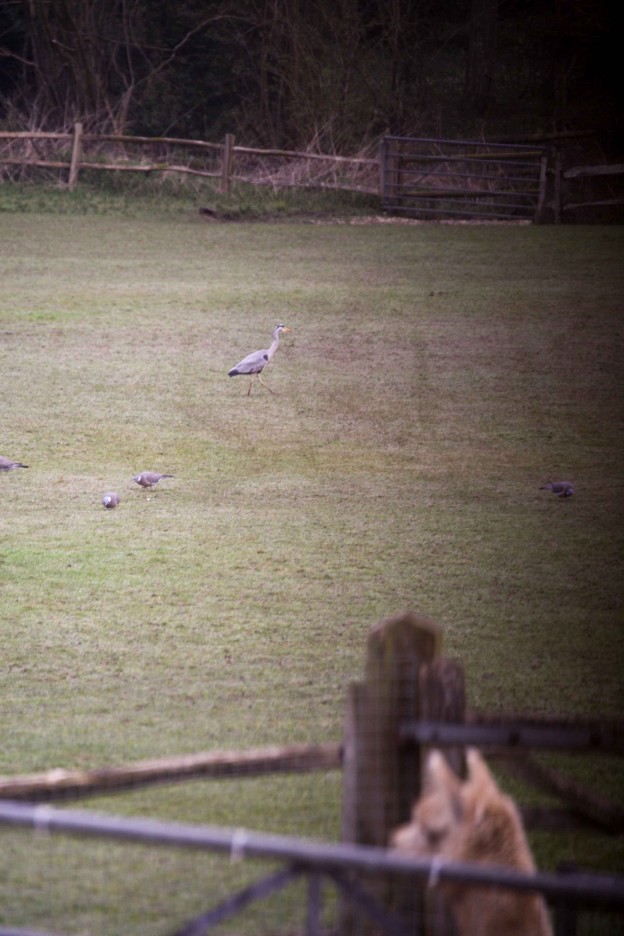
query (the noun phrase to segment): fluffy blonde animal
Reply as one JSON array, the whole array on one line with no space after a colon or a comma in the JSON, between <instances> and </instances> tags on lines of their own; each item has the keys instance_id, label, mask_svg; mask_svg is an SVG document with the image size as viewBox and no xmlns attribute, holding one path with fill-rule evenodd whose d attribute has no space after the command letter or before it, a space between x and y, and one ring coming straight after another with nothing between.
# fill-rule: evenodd
<instances>
[{"instance_id":1,"label":"fluffy blonde animal","mask_svg":"<svg viewBox=\"0 0 624 936\"><path fill-rule=\"evenodd\" d=\"M395 830L391 839L391 847L421 858L436 857L443 860L501 866L525 873L535 873L535 867L518 811L512 799L501 792L482 757L474 748L467 751L468 778L462 782L453 772L440 751L432 751L426 765L422 795L414 806L411 822ZM543 898L537 895L490 887L469 887L443 881L439 888L455 918L458 936L553 936Z\"/></svg>"}]
</instances>

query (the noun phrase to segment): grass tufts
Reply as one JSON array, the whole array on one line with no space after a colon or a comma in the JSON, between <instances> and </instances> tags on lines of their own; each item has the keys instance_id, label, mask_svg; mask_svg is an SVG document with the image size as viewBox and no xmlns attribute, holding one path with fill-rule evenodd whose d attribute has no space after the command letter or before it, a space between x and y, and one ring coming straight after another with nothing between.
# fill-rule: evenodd
<instances>
[{"instance_id":1,"label":"grass tufts","mask_svg":"<svg viewBox=\"0 0 624 936\"><path fill-rule=\"evenodd\" d=\"M0 476L0 615L3 631L1 774L100 766L200 750L341 739L346 685L362 674L366 635L375 621L409 607L429 614L445 627L445 651L464 663L472 708L606 716L622 711L622 502L621 469L622 231L612 228L271 223L211 224L197 212L204 193L160 204L82 189L74 194L1 186L0 208L12 216L0 233L1 453L31 466ZM210 905L251 870L175 853L38 838L4 830L0 865L0 920L8 925L109 936L130 932L156 936ZM98 800L101 809L334 838L339 836L339 778L332 776L182 785ZM585 866L624 868L619 843L578 835L534 840L542 867L567 858ZM291 326L265 376L276 395L226 375L245 354L267 345L278 320ZM596 760L578 768L598 793L624 789ZM174 474L152 491L140 490L130 479L142 469ZM565 502L538 488L550 478L570 480L578 492ZM241 923L240 933L276 932L270 916ZM111 488L122 497L117 510L104 511L100 495Z\"/></svg>"}]
</instances>

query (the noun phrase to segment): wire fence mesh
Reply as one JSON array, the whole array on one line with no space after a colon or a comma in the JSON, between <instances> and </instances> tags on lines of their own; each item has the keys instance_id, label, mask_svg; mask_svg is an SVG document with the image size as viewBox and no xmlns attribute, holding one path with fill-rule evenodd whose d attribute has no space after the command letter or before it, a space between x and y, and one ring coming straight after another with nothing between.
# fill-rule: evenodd
<instances>
[{"instance_id":1,"label":"wire fence mesh","mask_svg":"<svg viewBox=\"0 0 624 936\"><path fill-rule=\"evenodd\" d=\"M236 936L428 936L467 935L448 895L462 891L477 908L477 919L468 936L493 936L492 929L479 928L479 906L495 908L505 893L516 893L525 901L540 890L553 909L557 936L614 936L624 929L624 879L615 875L593 875L568 869L563 875L533 874L531 866L492 860L472 865L464 852L387 848L397 827L409 822L413 803L418 799L427 743L421 748L401 729L417 720L430 728L445 720L458 723L466 700L461 666L440 656L440 632L432 621L411 615L387 621L370 632L364 680L349 687L342 746L300 746L179 758L176 769L163 761L74 775L55 770L23 786L39 803L0 801L0 933L19 927L49 933L88 936L197 936L205 932ZM460 775L465 751L454 735L444 749L455 754ZM130 781L115 794L101 795L106 777ZM89 809L73 809L76 795L90 794ZM616 727L602 740L617 749L620 736ZM479 759L467 754L469 778Z\"/></svg>"},{"instance_id":2,"label":"wire fence mesh","mask_svg":"<svg viewBox=\"0 0 624 936\"><path fill-rule=\"evenodd\" d=\"M408 877L403 855L360 847L344 854L339 842L341 779L339 771L311 775L208 782L199 781L98 799L89 810L20 804L13 808L23 811L21 828L9 822L11 805L0 802L0 933L17 928L55 934L136 934L140 936L188 936L206 932L229 936L371 936L378 933L418 936L441 933L442 911L436 897L451 869L416 861L416 871ZM543 875L535 882L544 888L559 921L557 936L615 936L624 926L624 888L622 879L568 874L561 876ZM383 902L383 890L401 880L414 899L399 921ZM212 839L204 848L200 841L205 823L225 816L239 823L235 829L210 825ZM463 868L472 887L484 888L474 882L488 870ZM201 826L177 823L176 814L193 812ZM182 841L186 834L194 836L191 847ZM248 827L255 814L257 832ZM489 891L497 875L490 870ZM344 921L345 901L352 910Z\"/></svg>"}]
</instances>

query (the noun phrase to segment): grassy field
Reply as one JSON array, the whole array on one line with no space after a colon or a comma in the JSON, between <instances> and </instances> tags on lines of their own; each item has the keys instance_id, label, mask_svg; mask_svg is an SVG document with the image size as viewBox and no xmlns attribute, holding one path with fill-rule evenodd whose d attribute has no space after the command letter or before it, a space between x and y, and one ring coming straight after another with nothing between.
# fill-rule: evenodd
<instances>
[{"instance_id":1,"label":"grassy field","mask_svg":"<svg viewBox=\"0 0 624 936\"><path fill-rule=\"evenodd\" d=\"M147 217L57 215L0 212L0 453L30 465L0 476L0 616L2 631L0 774L93 767L202 750L341 739L346 684L362 674L366 636L372 623L408 608L426 612L445 627L445 651L465 664L470 706L492 709L607 716L623 712L624 639L622 605L622 334L624 234L620 228L325 224L217 224L185 212ZM212 858L54 840L3 830L0 860L0 923L85 934L163 934L212 903L205 886L217 876ZM340 777L184 784L99 800L92 805L111 811L338 838ZM606 837L569 835L533 839L542 867L570 857L582 865L624 870L623 845ZM265 376L275 395L226 373L244 354L267 345L279 320L291 326ZM623 768L594 762L575 769L598 790L621 798ZM152 491L140 490L130 479L145 468L174 474ZM552 477L573 481L577 494L565 502L538 488ZM122 498L116 511L103 510L100 496L112 489Z\"/></svg>"}]
</instances>

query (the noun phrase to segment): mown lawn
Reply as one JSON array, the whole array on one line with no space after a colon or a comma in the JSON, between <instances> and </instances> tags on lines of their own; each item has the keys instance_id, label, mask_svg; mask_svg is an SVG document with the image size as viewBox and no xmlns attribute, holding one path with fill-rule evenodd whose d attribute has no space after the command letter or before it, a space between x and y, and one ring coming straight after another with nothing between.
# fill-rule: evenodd
<instances>
[{"instance_id":1,"label":"mown lawn","mask_svg":"<svg viewBox=\"0 0 624 936\"><path fill-rule=\"evenodd\" d=\"M464 662L470 706L489 709L603 716L622 713L624 658L622 599L622 334L624 237L621 228L354 224L217 224L181 214L167 218L81 217L31 213L0 216L0 453L31 466L0 475L1 774L20 774L54 767L87 768L194 751L340 739L346 686L361 675L367 631L376 621L409 608L425 612L445 626L445 651ZM206 884L225 888L213 859L44 838L1 830L0 923L84 934L164 934L214 901ZM340 777L331 776L185 784L94 802L98 809L332 838L339 837ZM569 857L585 867L624 868L622 844L607 837L573 835L533 840L542 867ZM265 376L275 395L226 373L245 353L267 346L278 320L291 326ZM624 771L595 760L578 769L595 790L620 797ZM174 474L152 491L140 490L130 479L145 468ZM578 493L565 502L538 488L550 478L571 480ZM103 510L100 496L111 489L122 496L116 511ZM274 923L254 918L247 932L273 931Z\"/></svg>"}]
</instances>

